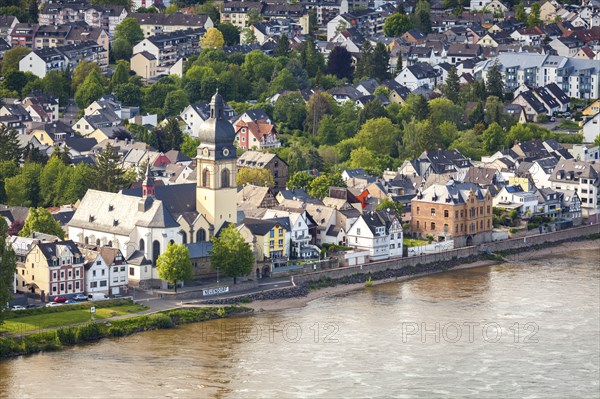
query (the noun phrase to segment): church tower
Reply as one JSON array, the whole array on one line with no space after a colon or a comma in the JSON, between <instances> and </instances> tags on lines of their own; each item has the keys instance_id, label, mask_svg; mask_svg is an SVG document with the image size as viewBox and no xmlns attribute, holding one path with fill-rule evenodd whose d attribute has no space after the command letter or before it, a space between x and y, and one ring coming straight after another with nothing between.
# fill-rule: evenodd
<instances>
[{"instance_id":1,"label":"church tower","mask_svg":"<svg viewBox=\"0 0 600 399\"><path fill-rule=\"evenodd\" d=\"M224 105L223 98L217 93L211 98L210 109L210 117L202 123L199 133L200 144L197 150L197 170L196 208L199 213L204 215L208 222L212 224L212 234L216 234L225 221L236 224L237 215L236 158L236 149L234 145L235 133L233 126L224 115Z\"/></svg>"}]
</instances>

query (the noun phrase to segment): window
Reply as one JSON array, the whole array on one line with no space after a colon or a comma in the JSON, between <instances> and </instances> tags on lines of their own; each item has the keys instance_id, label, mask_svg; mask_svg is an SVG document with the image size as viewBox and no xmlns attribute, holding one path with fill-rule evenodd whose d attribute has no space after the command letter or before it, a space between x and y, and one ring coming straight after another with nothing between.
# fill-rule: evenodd
<instances>
[{"instance_id":1,"label":"window","mask_svg":"<svg viewBox=\"0 0 600 399\"><path fill-rule=\"evenodd\" d=\"M72 284L68 284L68 291L72 291Z\"/></svg>"},{"instance_id":2,"label":"window","mask_svg":"<svg viewBox=\"0 0 600 399\"><path fill-rule=\"evenodd\" d=\"M52 276L53 280L55 280L57 279L57 273L55 272L53 272L53 278ZM23 273L24 275L24 271L23 269Z\"/></svg>"},{"instance_id":3,"label":"window","mask_svg":"<svg viewBox=\"0 0 600 399\"><path fill-rule=\"evenodd\" d=\"M75 276L78 277L80 276L80 272L79 268L75 270Z\"/></svg>"},{"instance_id":4,"label":"window","mask_svg":"<svg viewBox=\"0 0 600 399\"><path fill-rule=\"evenodd\" d=\"M202 242L206 241L206 231L202 228L198 230L196 236L197 236L196 239L197 242Z\"/></svg>"},{"instance_id":5,"label":"window","mask_svg":"<svg viewBox=\"0 0 600 399\"><path fill-rule=\"evenodd\" d=\"M93 270L92 273L93 277L96 277L96 270Z\"/></svg>"},{"instance_id":6,"label":"window","mask_svg":"<svg viewBox=\"0 0 600 399\"><path fill-rule=\"evenodd\" d=\"M125 282L125 276L121 276L120 279L121 282Z\"/></svg>"},{"instance_id":7,"label":"window","mask_svg":"<svg viewBox=\"0 0 600 399\"><path fill-rule=\"evenodd\" d=\"M436 210L435 208L431 208L431 216L436 216Z\"/></svg>"},{"instance_id":8,"label":"window","mask_svg":"<svg viewBox=\"0 0 600 399\"><path fill-rule=\"evenodd\" d=\"M75 287L76 291L79 291L80 289L80 282L78 281L75 282Z\"/></svg>"},{"instance_id":9,"label":"window","mask_svg":"<svg viewBox=\"0 0 600 399\"><path fill-rule=\"evenodd\" d=\"M120 269L121 272L124 272L126 268L124 267L126 266L121 266Z\"/></svg>"},{"instance_id":10,"label":"window","mask_svg":"<svg viewBox=\"0 0 600 399\"><path fill-rule=\"evenodd\" d=\"M102 280L101 282L100 280L100 287L105 287L107 286L107 282L106 280Z\"/></svg>"},{"instance_id":11,"label":"window","mask_svg":"<svg viewBox=\"0 0 600 399\"><path fill-rule=\"evenodd\" d=\"M210 185L210 172L207 167L202 172L202 186L205 187L209 187Z\"/></svg>"},{"instance_id":12,"label":"window","mask_svg":"<svg viewBox=\"0 0 600 399\"><path fill-rule=\"evenodd\" d=\"M270 238L274 238L274 232L275 234L274 230L272 230L268 233L270 233Z\"/></svg>"},{"instance_id":13,"label":"window","mask_svg":"<svg viewBox=\"0 0 600 399\"><path fill-rule=\"evenodd\" d=\"M420 207L417 207L417 215L421 214L420 213Z\"/></svg>"},{"instance_id":14,"label":"window","mask_svg":"<svg viewBox=\"0 0 600 399\"><path fill-rule=\"evenodd\" d=\"M283 235L283 230L281 227L279 230L279 235Z\"/></svg>"},{"instance_id":15,"label":"window","mask_svg":"<svg viewBox=\"0 0 600 399\"><path fill-rule=\"evenodd\" d=\"M274 240L270 240L270 248L274 248Z\"/></svg>"},{"instance_id":16,"label":"window","mask_svg":"<svg viewBox=\"0 0 600 399\"><path fill-rule=\"evenodd\" d=\"M281 239L279 240L278 241L278 245L281 246L283 245L283 240Z\"/></svg>"},{"instance_id":17,"label":"window","mask_svg":"<svg viewBox=\"0 0 600 399\"><path fill-rule=\"evenodd\" d=\"M57 292L57 287L55 284L52 288L53 293L54 292Z\"/></svg>"},{"instance_id":18,"label":"window","mask_svg":"<svg viewBox=\"0 0 600 399\"><path fill-rule=\"evenodd\" d=\"M226 167L221 173L221 187L226 188L230 187L230 173L228 169Z\"/></svg>"},{"instance_id":19,"label":"window","mask_svg":"<svg viewBox=\"0 0 600 399\"><path fill-rule=\"evenodd\" d=\"M101 275L104 276L105 274L105 270L103 270L105 269L101 270Z\"/></svg>"},{"instance_id":20,"label":"window","mask_svg":"<svg viewBox=\"0 0 600 399\"><path fill-rule=\"evenodd\" d=\"M420 227L420 223L418 220L416 224L417 229L421 228Z\"/></svg>"},{"instance_id":21,"label":"window","mask_svg":"<svg viewBox=\"0 0 600 399\"><path fill-rule=\"evenodd\" d=\"M436 227L435 222L431 222L431 230L435 230Z\"/></svg>"},{"instance_id":22,"label":"window","mask_svg":"<svg viewBox=\"0 0 600 399\"><path fill-rule=\"evenodd\" d=\"M130 276L134 276L135 274L135 269L132 267L130 267L129 270L129 274Z\"/></svg>"},{"instance_id":23,"label":"window","mask_svg":"<svg viewBox=\"0 0 600 399\"><path fill-rule=\"evenodd\" d=\"M97 285L98 283L94 281L95 282L91 282L90 284L90 288L97 288Z\"/></svg>"},{"instance_id":24,"label":"window","mask_svg":"<svg viewBox=\"0 0 600 399\"><path fill-rule=\"evenodd\" d=\"M444 210L444 217L447 218L449 217L449 212L448 210Z\"/></svg>"},{"instance_id":25,"label":"window","mask_svg":"<svg viewBox=\"0 0 600 399\"><path fill-rule=\"evenodd\" d=\"M69 270L68 273L68 277L71 278L72 278L72 270Z\"/></svg>"},{"instance_id":26,"label":"window","mask_svg":"<svg viewBox=\"0 0 600 399\"><path fill-rule=\"evenodd\" d=\"M113 273L119 272L118 271L118 267L113 267Z\"/></svg>"},{"instance_id":27,"label":"window","mask_svg":"<svg viewBox=\"0 0 600 399\"><path fill-rule=\"evenodd\" d=\"M116 277L113 277L113 283L118 283L118 276L114 276Z\"/></svg>"},{"instance_id":28,"label":"window","mask_svg":"<svg viewBox=\"0 0 600 399\"><path fill-rule=\"evenodd\" d=\"M491 212L491 206L487 206L487 214L489 215Z\"/></svg>"},{"instance_id":29,"label":"window","mask_svg":"<svg viewBox=\"0 0 600 399\"><path fill-rule=\"evenodd\" d=\"M455 218L458 219L458 211L455 211Z\"/></svg>"},{"instance_id":30,"label":"window","mask_svg":"<svg viewBox=\"0 0 600 399\"><path fill-rule=\"evenodd\" d=\"M60 290L61 292L64 291L64 283L61 283L60 286Z\"/></svg>"}]
</instances>

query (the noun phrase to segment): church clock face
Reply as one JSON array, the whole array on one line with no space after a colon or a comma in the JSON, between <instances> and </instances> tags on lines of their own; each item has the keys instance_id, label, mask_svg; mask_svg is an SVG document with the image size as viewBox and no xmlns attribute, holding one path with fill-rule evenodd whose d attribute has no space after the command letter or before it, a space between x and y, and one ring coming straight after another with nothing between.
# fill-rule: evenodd
<instances>
[{"instance_id":1,"label":"church clock face","mask_svg":"<svg viewBox=\"0 0 600 399\"><path fill-rule=\"evenodd\" d=\"M203 150L203 154L204 156L208 156L209 154L209 149L205 147Z\"/></svg>"},{"instance_id":2,"label":"church clock face","mask_svg":"<svg viewBox=\"0 0 600 399\"><path fill-rule=\"evenodd\" d=\"M230 152L229 149L225 148L223 150L223 154L224 156L228 156Z\"/></svg>"}]
</instances>

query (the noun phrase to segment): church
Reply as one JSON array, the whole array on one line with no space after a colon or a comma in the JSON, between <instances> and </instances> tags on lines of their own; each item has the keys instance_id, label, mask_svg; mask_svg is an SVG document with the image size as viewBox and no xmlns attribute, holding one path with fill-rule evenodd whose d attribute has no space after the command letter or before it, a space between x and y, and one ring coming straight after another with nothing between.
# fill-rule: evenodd
<instances>
[{"instance_id":1,"label":"church","mask_svg":"<svg viewBox=\"0 0 600 399\"><path fill-rule=\"evenodd\" d=\"M225 115L223 97L217 93L211 98L209 118L204 122L199 130L200 145L197 150L197 183L177 185L155 186L148 168L141 188L126 189L119 193L113 193L90 190L85 194L68 226L69 239L82 244L118 247L129 260L154 264L159 255L164 252L169 243L194 243L208 241L228 224L237 222L236 151L234 144L235 130ZM154 272L146 278L157 278Z\"/></svg>"}]
</instances>

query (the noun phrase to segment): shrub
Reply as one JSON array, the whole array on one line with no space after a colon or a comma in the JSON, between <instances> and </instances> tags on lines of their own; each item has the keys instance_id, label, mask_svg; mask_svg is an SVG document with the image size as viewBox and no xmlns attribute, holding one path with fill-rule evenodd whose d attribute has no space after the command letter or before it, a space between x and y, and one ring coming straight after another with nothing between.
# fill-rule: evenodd
<instances>
[{"instance_id":1,"label":"shrub","mask_svg":"<svg viewBox=\"0 0 600 399\"><path fill-rule=\"evenodd\" d=\"M61 328L56 331L59 341L64 345L71 345L77 343L77 332L75 327L67 327L65 328Z\"/></svg>"},{"instance_id":2,"label":"shrub","mask_svg":"<svg viewBox=\"0 0 600 399\"><path fill-rule=\"evenodd\" d=\"M103 337L102 328L100 324L95 322L91 322L77 327L76 326L77 342L83 342L95 340Z\"/></svg>"},{"instance_id":3,"label":"shrub","mask_svg":"<svg viewBox=\"0 0 600 399\"><path fill-rule=\"evenodd\" d=\"M148 327L161 329L164 328L171 328L175 326L172 320L168 315L160 313L156 313L158 314L153 314L148 317L147 324Z\"/></svg>"}]
</instances>

